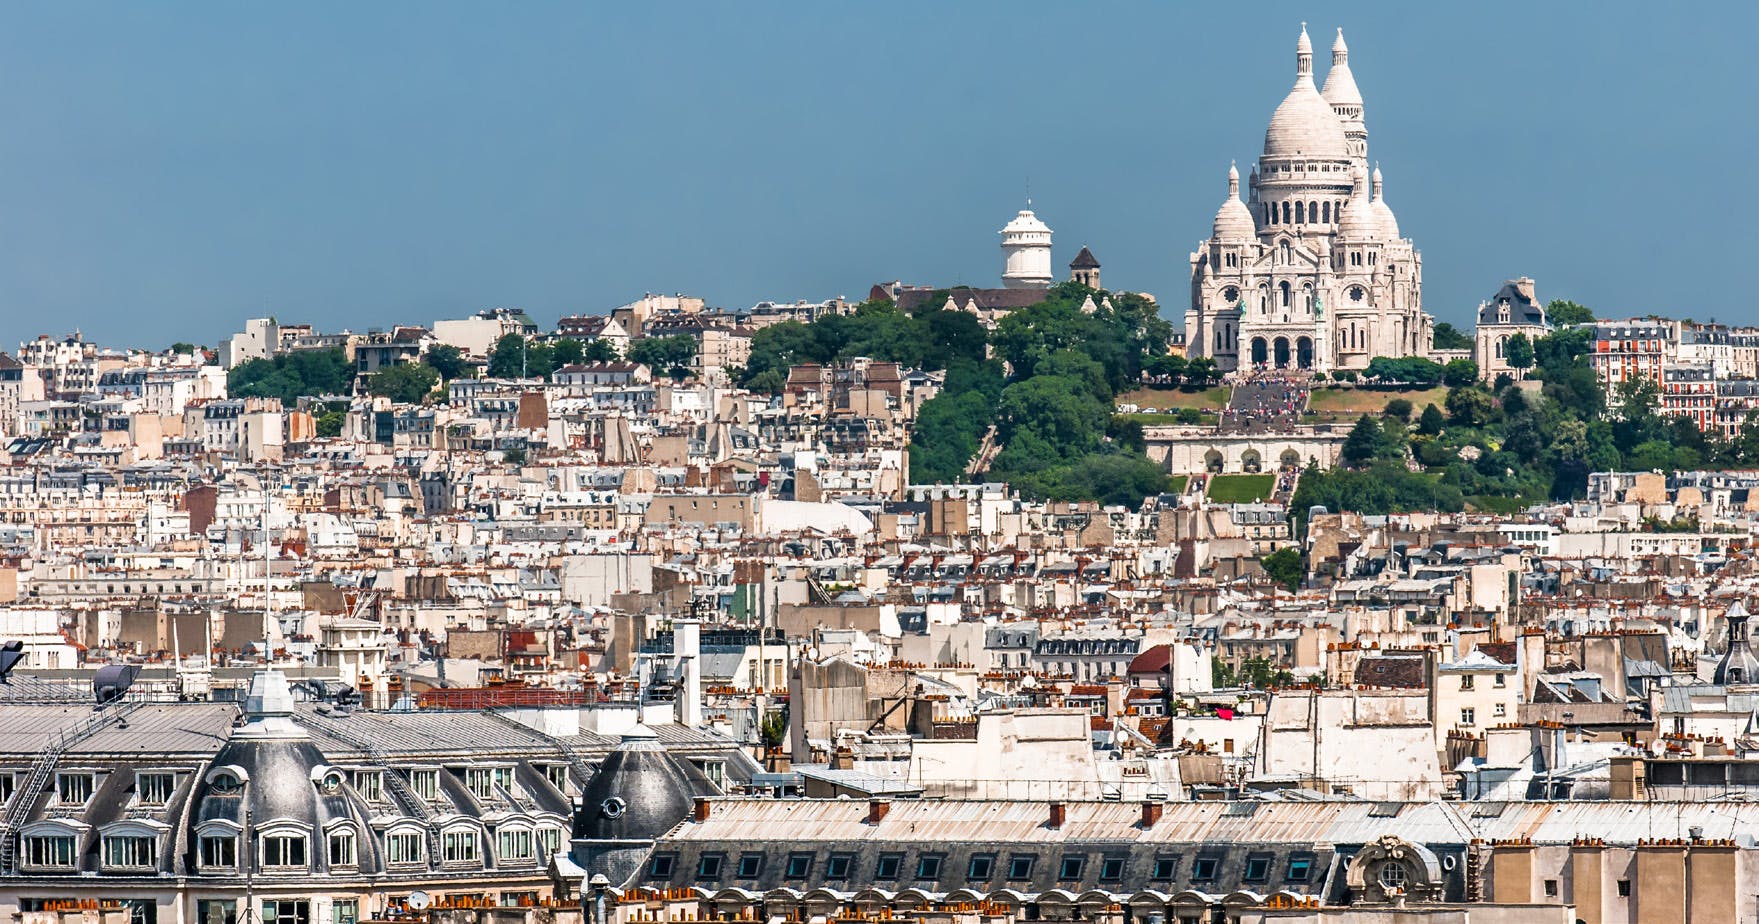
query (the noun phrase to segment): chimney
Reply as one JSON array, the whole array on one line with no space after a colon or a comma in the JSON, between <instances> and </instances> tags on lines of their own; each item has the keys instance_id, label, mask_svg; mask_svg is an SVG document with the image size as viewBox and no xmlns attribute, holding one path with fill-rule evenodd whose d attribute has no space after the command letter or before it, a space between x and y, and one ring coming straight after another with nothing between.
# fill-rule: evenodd
<instances>
[{"instance_id":1,"label":"chimney","mask_svg":"<svg viewBox=\"0 0 1759 924\"><path fill-rule=\"evenodd\" d=\"M885 818L889 811L891 804L891 800L871 799L869 805L869 811L865 823L872 825L877 825Z\"/></svg>"},{"instance_id":2,"label":"chimney","mask_svg":"<svg viewBox=\"0 0 1759 924\"><path fill-rule=\"evenodd\" d=\"M694 822L699 823L705 822L709 819L711 811L711 801L707 798L699 797L694 800L693 813L692 818Z\"/></svg>"},{"instance_id":3,"label":"chimney","mask_svg":"<svg viewBox=\"0 0 1759 924\"><path fill-rule=\"evenodd\" d=\"M1049 804L1048 828L1055 830L1059 829L1063 826L1066 816L1066 809L1064 804L1060 802L1053 802Z\"/></svg>"},{"instance_id":4,"label":"chimney","mask_svg":"<svg viewBox=\"0 0 1759 924\"><path fill-rule=\"evenodd\" d=\"M1144 829L1152 828L1161 819L1164 809L1163 803L1156 801L1148 801L1141 804L1141 812L1140 827Z\"/></svg>"},{"instance_id":5,"label":"chimney","mask_svg":"<svg viewBox=\"0 0 1759 924\"><path fill-rule=\"evenodd\" d=\"M700 685L700 622L695 619L679 619L674 621L674 654L681 663L683 678L682 687L676 695L677 715L678 723L688 728L698 728L702 723L702 699Z\"/></svg>"}]
</instances>

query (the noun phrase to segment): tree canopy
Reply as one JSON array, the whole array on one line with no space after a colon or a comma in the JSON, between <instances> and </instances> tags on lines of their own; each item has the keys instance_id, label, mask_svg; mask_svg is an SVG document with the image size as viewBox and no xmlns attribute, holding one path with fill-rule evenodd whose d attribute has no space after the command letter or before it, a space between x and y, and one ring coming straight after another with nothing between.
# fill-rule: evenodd
<instances>
[{"instance_id":1,"label":"tree canopy","mask_svg":"<svg viewBox=\"0 0 1759 924\"><path fill-rule=\"evenodd\" d=\"M269 358L252 359L233 368L228 375L228 394L237 397L277 397L286 405L291 405L300 397L347 394L351 392L355 375L354 367L341 349L298 351L278 354Z\"/></svg>"}]
</instances>

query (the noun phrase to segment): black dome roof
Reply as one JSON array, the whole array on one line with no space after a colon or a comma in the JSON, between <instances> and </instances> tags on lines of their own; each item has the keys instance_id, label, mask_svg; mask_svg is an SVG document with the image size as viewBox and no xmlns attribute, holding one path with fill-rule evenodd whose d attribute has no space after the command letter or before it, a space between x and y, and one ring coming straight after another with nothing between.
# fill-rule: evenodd
<instances>
[{"instance_id":1,"label":"black dome roof","mask_svg":"<svg viewBox=\"0 0 1759 924\"><path fill-rule=\"evenodd\" d=\"M695 798L719 795L717 788L695 766L668 753L651 730L639 724L624 736L618 747L611 752L583 790L574 825L575 839L617 841L656 839L690 815Z\"/></svg>"}]
</instances>

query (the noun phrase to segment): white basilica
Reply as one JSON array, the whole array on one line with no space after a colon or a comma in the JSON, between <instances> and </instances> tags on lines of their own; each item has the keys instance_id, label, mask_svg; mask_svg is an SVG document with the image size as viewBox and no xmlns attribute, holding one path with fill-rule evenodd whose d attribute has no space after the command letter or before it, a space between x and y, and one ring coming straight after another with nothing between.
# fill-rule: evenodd
<instances>
[{"instance_id":1,"label":"white basilica","mask_svg":"<svg viewBox=\"0 0 1759 924\"><path fill-rule=\"evenodd\" d=\"M1432 319L1421 308L1421 258L1409 240L1401 238L1395 217L1384 201L1379 167L1370 174L1362 99L1351 72L1341 28L1333 47L1333 62L1321 91L1313 81L1312 47L1304 25L1297 46L1297 71L1294 87L1272 115L1260 160L1250 175L1246 201L1240 199L1238 170L1229 166L1228 197L1215 216L1212 235L1191 256L1191 305L1186 314L1187 355L1212 357L1221 371L1257 366L1296 367L1323 371L1364 368L1373 357L1427 356L1432 342Z\"/></svg>"}]
</instances>

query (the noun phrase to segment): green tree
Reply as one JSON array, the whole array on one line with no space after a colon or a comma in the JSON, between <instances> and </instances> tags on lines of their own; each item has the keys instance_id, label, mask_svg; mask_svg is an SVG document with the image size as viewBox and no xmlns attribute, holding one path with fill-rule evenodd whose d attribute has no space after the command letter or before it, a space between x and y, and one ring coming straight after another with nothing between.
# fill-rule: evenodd
<instances>
[{"instance_id":1,"label":"green tree","mask_svg":"<svg viewBox=\"0 0 1759 924\"><path fill-rule=\"evenodd\" d=\"M621 359L615 345L611 342L603 338L596 338L586 343L583 350L582 361L590 363L601 363L614 362Z\"/></svg>"},{"instance_id":2,"label":"green tree","mask_svg":"<svg viewBox=\"0 0 1759 924\"><path fill-rule=\"evenodd\" d=\"M301 397L348 394L352 389L355 369L341 349L287 352L270 358L251 359L228 372L228 393L235 397L275 397L290 407Z\"/></svg>"},{"instance_id":3,"label":"green tree","mask_svg":"<svg viewBox=\"0 0 1759 924\"><path fill-rule=\"evenodd\" d=\"M691 365L698 348L695 339L687 335L680 334L662 337L647 337L632 343L629 352L629 360L648 366L657 373L666 375L678 381L687 378L692 374Z\"/></svg>"},{"instance_id":4,"label":"green tree","mask_svg":"<svg viewBox=\"0 0 1759 924\"><path fill-rule=\"evenodd\" d=\"M1478 365L1471 359L1456 359L1450 361L1443 367L1440 380L1450 387L1459 387L1469 385L1477 381L1479 373Z\"/></svg>"},{"instance_id":5,"label":"green tree","mask_svg":"<svg viewBox=\"0 0 1759 924\"><path fill-rule=\"evenodd\" d=\"M1363 413L1352 428L1341 449L1341 457L1345 464L1354 467L1361 467L1381 456L1383 447L1384 433L1381 427L1367 415Z\"/></svg>"},{"instance_id":6,"label":"green tree","mask_svg":"<svg viewBox=\"0 0 1759 924\"><path fill-rule=\"evenodd\" d=\"M423 361L438 373L441 380L449 381L464 377L470 368L462 352L458 347L448 344L438 344L429 349Z\"/></svg>"},{"instance_id":7,"label":"green tree","mask_svg":"<svg viewBox=\"0 0 1759 924\"><path fill-rule=\"evenodd\" d=\"M1292 591L1297 591L1305 577L1305 568L1300 550L1294 546L1286 546L1262 558L1261 566L1270 577Z\"/></svg>"},{"instance_id":8,"label":"green tree","mask_svg":"<svg viewBox=\"0 0 1759 924\"><path fill-rule=\"evenodd\" d=\"M1504 355L1509 364L1513 368L1521 370L1529 369L1534 365L1535 357L1532 344L1524 333L1515 333L1504 345Z\"/></svg>"},{"instance_id":9,"label":"green tree","mask_svg":"<svg viewBox=\"0 0 1759 924\"><path fill-rule=\"evenodd\" d=\"M1553 325L1559 327L1593 323L1597 319L1589 308L1571 301L1559 299L1550 302L1546 307L1547 320Z\"/></svg>"},{"instance_id":10,"label":"green tree","mask_svg":"<svg viewBox=\"0 0 1759 924\"><path fill-rule=\"evenodd\" d=\"M173 353L185 355L192 355L196 352L197 348L194 344L180 341L171 345L170 349Z\"/></svg>"},{"instance_id":11,"label":"green tree","mask_svg":"<svg viewBox=\"0 0 1759 924\"><path fill-rule=\"evenodd\" d=\"M339 437L346 422L346 412L339 410L326 410L315 418L316 435L321 438L334 438Z\"/></svg>"},{"instance_id":12,"label":"green tree","mask_svg":"<svg viewBox=\"0 0 1759 924\"><path fill-rule=\"evenodd\" d=\"M1435 436L1442 432L1445 422L1442 412L1432 403L1428 403L1419 418L1418 427L1418 433L1429 436Z\"/></svg>"},{"instance_id":13,"label":"green tree","mask_svg":"<svg viewBox=\"0 0 1759 924\"><path fill-rule=\"evenodd\" d=\"M402 363L382 369L366 377L365 386L368 393L389 398L394 402L411 404L419 402L434 390L440 379L440 375L433 367L420 363Z\"/></svg>"},{"instance_id":14,"label":"green tree","mask_svg":"<svg viewBox=\"0 0 1759 924\"><path fill-rule=\"evenodd\" d=\"M1451 388L1445 401L1450 422L1467 427L1481 427L1491 420L1495 410L1494 399L1482 389L1472 386Z\"/></svg>"},{"instance_id":15,"label":"green tree","mask_svg":"<svg viewBox=\"0 0 1759 924\"><path fill-rule=\"evenodd\" d=\"M554 368L558 369L564 366L578 364L584 361L585 347L580 340L572 338L563 338L555 341L551 344L551 361Z\"/></svg>"},{"instance_id":16,"label":"green tree","mask_svg":"<svg viewBox=\"0 0 1759 924\"><path fill-rule=\"evenodd\" d=\"M1461 332L1448 322L1439 322L1433 327L1432 345L1435 350L1470 350L1475 346L1472 338Z\"/></svg>"},{"instance_id":17,"label":"green tree","mask_svg":"<svg viewBox=\"0 0 1759 924\"><path fill-rule=\"evenodd\" d=\"M1406 398L1396 398L1387 402L1384 409L1387 416L1403 421L1408 421L1413 411L1413 403Z\"/></svg>"},{"instance_id":18,"label":"green tree","mask_svg":"<svg viewBox=\"0 0 1759 924\"><path fill-rule=\"evenodd\" d=\"M555 366L553 349L547 344L533 341L519 334L511 333L502 336L496 343L489 356L488 375L492 378L549 378Z\"/></svg>"}]
</instances>

